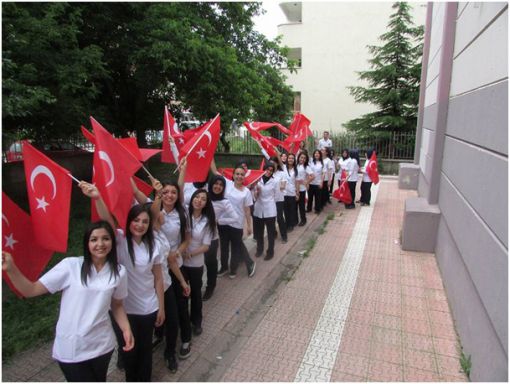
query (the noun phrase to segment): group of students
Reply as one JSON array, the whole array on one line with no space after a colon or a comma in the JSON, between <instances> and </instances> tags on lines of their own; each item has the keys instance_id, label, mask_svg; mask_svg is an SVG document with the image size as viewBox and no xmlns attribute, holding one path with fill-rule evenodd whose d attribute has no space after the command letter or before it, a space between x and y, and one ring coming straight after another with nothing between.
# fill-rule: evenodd
<instances>
[{"instance_id":1,"label":"group of students","mask_svg":"<svg viewBox=\"0 0 510 384\"><path fill-rule=\"evenodd\" d=\"M217 278L228 274L231 279L236 277L239 264L244 262L249 278L255 275L256 263L251 257L243 241L244 234L253 234L257 244L255 257L262 257L264 249L264 229L267 229L267 248L264 260L273 259L277 222L282 243L287 242L287 233L306 224L306 211L310 212L315 199L315 210L318 214L329 200L328 185L332 185L332 175L342 169L346 170L349 183L355 183L358 171L357 162L343 150L341 161L335 162L328 148L313 152L311 161L303 148L296 154L279 154L265 163L263 176L250 186L243 185L248 165L243 161L234 167L232 180L227 179L211 164L213 175L208 182L183 183L187 165L186 157L179 162L179 178L177 182L162 183L151 177L155 192L153 201L146 197L132 180L134 200L123 231L108 209L95 185L83 181L78 184L84 195L93 200L101 220L89 225L83 236L83 256L65 258L35 282L29 281L18 269L9 253L2 252L2 267L17 290L26 298L63 291L53 351L67 381L106 381L107 369L116 344L119 352L118 365L125 369L126 381L151 381L153 336L165 339L164 358L169 371L176 372L178 367L177 358L185 359L190 355L192 335L199 336L202 332L202 302L211 298L215 290ZM202 277L205 265L207 272L207 286L202 296ZM369 204L369 190L362 188L362 202ZM178 354L176 350L179 332L181 342ZM308 206L305 210L305 199L308 191Z\"/></svg>"}]
</instances>

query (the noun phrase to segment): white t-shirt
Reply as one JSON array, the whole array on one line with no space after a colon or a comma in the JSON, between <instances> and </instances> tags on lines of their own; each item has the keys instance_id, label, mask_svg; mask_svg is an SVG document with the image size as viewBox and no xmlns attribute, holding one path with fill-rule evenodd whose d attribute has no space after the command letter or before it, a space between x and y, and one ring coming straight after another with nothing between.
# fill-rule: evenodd
<instances>
[{"instance_id":1,"label":"white t-shirt","mask_svg":"<svg viewBox=\"0 0 510 384\"><path fill-rule=\"evenodd\" d=\"M233 227L239 229L243 229L244 225L245 217L244 208L253 205L253 198L251 193L249 189L245 187L241 190L237 189L234 185L234 182L227 180L226 196L230 202L233 208L236 212L238 216L238 221L230 225Z\"/></svg>"},{"instance_id":2,"label":"white t-shirt","mask_svg":"<svg viewBox=\"0 0 510 384\"><path fill-rule=\"evenodd\" d=\"M371 160L367 159L366 158L365 163L362 169L363 174L362 179L363 182L372 182L371 178L370 177L366 171L368 165L370 161Z\"/></svg>"},{"instance_id":3,"label":"white t-shirt","mask_svg":"<svg viewBox=\"0 0 510 384\"><path fill-rule=\"evenodd\" d=\"M167 213L164 208L161 212L162 216L163 214L164 222L159 230L166 236L169 243L171 251L175 251L183 241L181 238L180 231L181 225L179 215L177 210L175 209ZM185 232L190 232L189 223L188 217L185 209L185 226L186 224ZM181 267L183 263L182 257L178 256L177 258L178 266Z\"/></svg>"},{"instance_id":4,"label":"white t-shirt","mask_svg":"<svg viewBox=\"0 0 510 384\"><path fill-rule=\"evenodd\" d=\"M322 150L320 149L328 147L331 148L332 146L332 140L330 139L325 140L324 138L321 138L319 141L317 148L317 149Z\"/></svg>"},{"instance_id":5,"label":"white t-shirt","mask_svg":"<svg viewBox=\"0 0 510 384\"><path fill-rule=\"evenodd\" d=\"M209 229L208 220L203 214L198 219L194 218L190 218L191 226L191 239L190 243L188 247L188 251L192 252L204 245L210 245L212 240L213 234ZM202 267L204 264L204 253L200 253L184 260L183 265L189 267Z\"/></svg>"},{"instance_id":6,"label":"white t-shirt","mask_svg":"<svg viewBox=\"0 0 510 384\"><path fill-rule=\"evenodd\" d=\"M348 179L346 179L350 182L357 182L358 180L358 173L359 167L357 162L356 159L350 158L348 158L346 166L348 175Z\"/></svg>"},{"instance_id":7,"label":"white t-shirt","mask_svg":"<svg viewBox=\"0 0 510 384\"><path fill-rule=\"evenodd\" d=\"M254 208L253 215L258 218L268 218L277 216L276 203L275 199L276 197L276 192L279 187L279 183L273 176L264 184L262 179L259 180L256 187L259 191L257 199L254 204Z\"/></svg>"},{"instance_id":8,"label":"white t-shirt","mask_svg":"<svg viewBox=\"0 0 510 384\"><path fill-rule=\"evenodd\" d=\"M284 200L284 193L286 186L288 182L288 174L286 170L279 170L273 173L273 178L277 181L278 185L276 192L275 201L278 202L283 202ZM283 183L285 186L282 191L281 186Z\"/></svg>"},{"instance_id":9,"label":"white t-shirt","mask_svg":"<svg viewBox=\"0 0 510 384\"><path fill-rule=\"evenodd\" d=\"M327 173L326 172L326 169L320 161L317 161L315 164L312 160L311 162L310 160L309 167L312 171L314 175L314 179L309 183L312 185L320 185L323 179L323 174Z\"/></svg>"},{"instance_id":10,"label":"white t-shirt","mask_svg":"<svg viewBox=\"0 0 510 384\"><path fill-rule=\"evenodd\" d=\"M50 293L62 291L59 317L56 328L56 334L53 349L53 358L60 362L73 363L88 360L102 355L113 350L117 344L108 312L110 308L112 298L119 300L125 299L128 294L126 269L119 264L119 277L110 274L111 268L107 262L98 273L92 264L86 287L81 282L81 269L84 257L69 257L64 259L39 279Z\"/></svg>"},{"instance_id":11,"label":"white t-shirt","mask_svg":"<svg viewBox=\"0 0 510 384\"><path fill-rule=\"evenodd\" d=\"M225 199L212 201L214 209L217 222L218 225L231 225L239 221L239 216L233 207L229 199L225 197ZM217 238L217 236L214 237Z\"/></svg>"},{"instance_id":12,"label":"white t-shirt","mask_svg":"<svg viewBox=\"0 0 510 384\"><path fill-rule=\"evenodd\" d=\"M162 257L159 242L154 241L153 254L151 260L149 260L149 252L148 248L144 243L138 244L133 241L133 250L135 257L135 266L132 262L128 250L127 238L121 229L117 229L116 241L117 243L117 255L120 263L127 269L128 279L128 295L124 302L124 306L127 314L144 315L151 314L159 309L159 304L154 284L154 276L152 272L153 265L162 264Z\"/></svg>"},{"instance_id":13,"label":"white t-shirt","mask_svg":"<svg viewBox=\"0 0 510 384\"><path fill-rule=\"evenodd\" d=\"M330 181L332 176L335 172L335 165L333 160L328 157L327 157L323 159L323 162L326 174L324 180L328 182Z\"/></svg>"},{"instance_id":14,"label":"white t-shirt","mask_svg":"<svg viewBox=\"0 0 510 384\"><path fill-rule=\"evenodd\" d=\"M284 196L291 196L295 197L296 193L295 183L296 177L297 172L295 168L294 168L289 171L288 171L286 166L285 165L284 171L287 176L287 181L284 193Z\"/></svg>"},{"instance_id":15,"label":"white t-shirt","mask_svg":"<svg viewBox=\"0 0 510 384\"><path fill-rule=\"evenodd\" d=\"M339 168L336 174L336 177L338 181L341 181L341 177L342 171L348 172L347 171L347 164L349 159L344 160L341 156L338 161L338 166Z\"/></svg>"},{"instance_id":16,"label":"white t-shirt","mask_svg":"<svg viewBox=\"0 0 510 384\"><path fill-rule=\"evenodd\" d=\"M159 244L161 252L162 258L162 268L164 288L165 291L170 287L172 282L169 272L168 259L168 255L170 251L170 245L164 233L160 231L155 233L155 239Z\"/></svg>"},{"instance_id":17,"label":"white t-shirt","mask_svg":"<svg viewBox=\"0 0 510 384\"><path fill-rule=\"evenodd\" d=\"M302 192L306 191L306 185L305 185L308 175L313 175L314 173L311 168L311 167L307 166L306 169L304 165L299 164L297 167L297 172L296 181L302 181L299 185L299 191Z\"/></svg>"}]
</instances>

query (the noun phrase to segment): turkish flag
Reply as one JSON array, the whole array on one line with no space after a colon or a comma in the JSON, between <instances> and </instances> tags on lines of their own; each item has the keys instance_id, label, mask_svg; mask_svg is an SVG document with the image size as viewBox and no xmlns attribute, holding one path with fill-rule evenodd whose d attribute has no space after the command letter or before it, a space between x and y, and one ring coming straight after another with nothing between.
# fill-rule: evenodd
<instances>
[{"instance_id":1,"label":"turkish flag","mask_svg":"<svg viewBox=\"0 0 510 384\"><path fill-rule=\"evenodd\" d=\"M252 129L256 130L254 131L259 131L268 129L272 127L275 127L281 132L288 135L292 133L290 130L281 124L276 122L252 122L251 125Z\"/></svg>"},{"instance_id":2,"label":"turkish flag","mask_svg":"<svg viewBox=\"0 0 510 384\"><path fill-rule=\"evenodd\" d=\"M309 127L311 122L306 116L300 113L296 113L290 126L289 125L289 129L293 133L285 140L288 142L300 142L304 140L308 137L313 135Z\"/></svg>"},{"instance_id":3,"label":"turkish flag","mask_svg":"<svg viewBox=\"0 0 510 384\"><path fill-rule=\"evenodd\" d=\"M132 204L133 194L130 179L141 166L140 161L135 157L92 117L90 117L96 141L96 146L94 156L94 171L93 180L98 188L108 208L117 220L118 224L121 228L125 229L126 221L128 212Z\"/></svg>"},{"instance_id":4,"label":"turkish flag","mask_svg":"<svg viewBox=\"0 0 510 384\"><path fill-rule=\"evenodd\" d=\"M89 142L95 145L95 138L93 134L83 126L81 126L81 129L82 133Z\"/></svg>"},{"instance_id":5,"label":"turkish flag","mask_svg":"<svg viewBox=\"0 0 510 384\"><path fill-rule=\"evenodd\" d=\"M344 170L342 170L340 177L340 181L344 181L347 177L347 172Z\"/></svg>"},{"instance_id":6,"label":"turkish flag","mask_svg":"<svg viewBox=\"0 0 510 384\"><path fill-rule=\"evenodd\" d=\"M172 116L169 112L167 107L165 105L164 112L163 139L161 161L167 163L176 163L170 147L169 136L172 136L176 145L179 151L185 141L183 133L180 132L174 118Z\"/></svg>"},{"instance_id":7,"label":"turkish flag","mask_svg":"<svg viewBox=\"0 0 510 384\"><path fill-rule=\"evenodd\" d=\"M367 165L366 170L365 170L370 178L374 184L378 184L379 182L379 177L377 160L375 151L374 151Z\"/></svg>"},{"instance_id":8,"label":"turkish flag","mask_svg":"<svg viewBox=\"0 0 510 384\"><path fill-rule=\"evenodd\" d=\"M187 157L187 168L184 182L200 182L206 180L212 159L218 143L220 134L220 118L219 113L215 118L211 120L203 126L204 127L194 134L193 138L184 144L180 151L180 157Z\"/></svg>"},{"instance_id":9,"label":"turkish flag","mask_svg":"<svg viewBox=\"0 0 510 384\"><path fill-rule=\"evenodd\" d=\"M136 159L140 161L142 157L141 154L140 150L137 143L137 139L132 137L127 137L129 138L120 138L116 139L121 145L133 155Z\"/></svg>"},{"instance_id":10,"label":"turkish flag","mask_svg":"<svg viewBox=\"0 0 510 384\"><path fill-rule=\"evenodd\" d=\"M278 155L275 150L275 146L282 145L281 141L275 138L262 135L256 130L252 126L253 123L244 122L243 125L245 126L252 137L258 144L260 148L264 150L270 157Z\"/></svg>"},{"instance_id":11,"label":"turkish flag","mask_svg":"<svg viewBox=\"0 0 510 384\"><path fill-rule=\"evenodd\" d=\"M2 194L2 250L11 253L16 265L23 274L31 281L36 281L53 255L53 251L40 247L35 241L35 237L30 216L23 210L16 205L3 191ZM7 274L3 271L3 278L9 286L17 295L21 297L21 295L13 286Z\"/></svg>"},{"instance_id":12,"label":"turkish flag","mask_svg":"<svg viewBox=\"0 0 510 384\"><path fill-rule=\"evenodd\" d=\"M265 172L266 171L260 170L250 170L248 169L245 174L245 177L243 183L244 186L248 186L259 180ZM223 174L223 176L227 179L233 180L233 175L234 169L232 168L219 168L218 171Z\"/></svg>"},{"instance_id":13,"label":"turkish flag","mask_svg":"<svg viewBox=\"0 0 510 384\"><path fill-rule=\"evenodd\" d=\"M40 246L47 249L60 252L66 252L67 247L72 181L69 171L59 165L25 141L23 147L24 166L28 197L33 225L35 239Z\"/></svg>"},{"instance_id":14,"label":"turkish flag","mask_svg":"<svg viewBox=\"0 0 510 384\"><path fill-rule=\"evenodd\" d=\"M153 187L149 184L145 182L141 179L135 176L133 176L135 183L138 188L144 195L149 196L153 189Z\"/></svg>"},{"instance_id":15,"label":"turkish flag","mask_svg":"<svg viewBox=\"0 0 510 384\"><path fill-rule=\"evenodd\" d=\"M347 180L342 183L341 184L339 188L338 188L333 192L332 196L338 200L346 204L351 204L352 202L352 195L351 195Z\"/></svg>"}]
</instances>

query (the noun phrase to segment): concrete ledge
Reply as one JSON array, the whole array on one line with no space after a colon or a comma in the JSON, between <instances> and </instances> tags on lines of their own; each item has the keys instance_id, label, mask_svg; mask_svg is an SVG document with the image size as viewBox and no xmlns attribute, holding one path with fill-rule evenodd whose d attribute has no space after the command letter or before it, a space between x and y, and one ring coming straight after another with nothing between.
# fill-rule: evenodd
<instances>
[{"instance_id":1,"label":"concrete ledge","mask_svg":"<svg viewBox=\"0 0 510 384\"><path fill-rule=\"evenodd\" d=\"M438 205L430 205L425 198L417 197L407 198L405 205L402 232L402 249L408 251L416 251L433 253L435 249L440 216L440 211Z\"/></svg>"},{"instance_id":2,"label":"concrete ledge","mask_svg":"<svg viewBox=\"0 0 510 384\"><path fill-rule=\"evenodd\" d=\"M418 187L419 173L420 168L419 165L408 163L399 163L399 189L408 189L417 190Z\"/></svg>"}]
</instances>

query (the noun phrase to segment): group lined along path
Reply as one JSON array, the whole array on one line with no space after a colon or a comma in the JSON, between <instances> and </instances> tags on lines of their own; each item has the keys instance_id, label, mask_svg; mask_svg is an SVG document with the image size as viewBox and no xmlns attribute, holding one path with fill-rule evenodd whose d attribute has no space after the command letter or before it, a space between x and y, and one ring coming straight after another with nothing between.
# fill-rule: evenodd
<instances>
[{"instance_id":1,"label":"group lined along path","mask_svg":"<svg viewBox=\"0 0 510 384\"><path fill-rule=\"evenodd\" d=\"M288 243L283 245L277 237L274 258L268 262L258 257L256 275L249 279L242 264L235 279L219 278L214 295L203 307L203 334L192 339L192 354L187 360L179 361L179 371L172 375L164 365L162 344L153 353L153 381L462 381L468 381L460 366L460 347L434 254L401 251L399 241L405 198L416 195L415 191L399 190L395 178L382 178L380 185L372 187L372 206L346 210L335 201L320 214L308 213L308 224L289 233ZM40 348L22 353L3 367L2 381L65 381L57 364L51 360L51 343ZM124 381L124 372L116 369L114 352L108 375L108 381ZM254 254L254 242L251 238L246 240L250 254ZM322 231L321 226L332 211L334 217ZM305 252L313 242L316 237L314 248L309 252Z\"/></svg>"}]
</instances>

